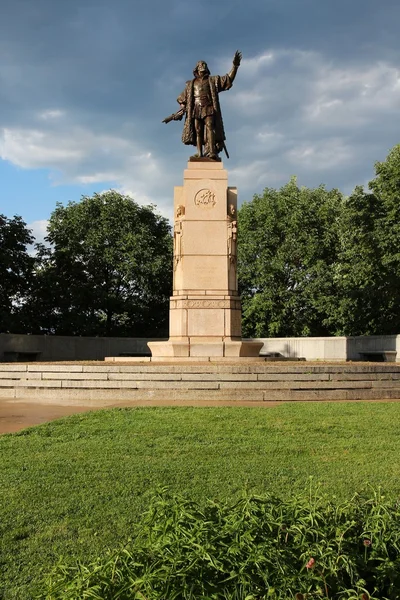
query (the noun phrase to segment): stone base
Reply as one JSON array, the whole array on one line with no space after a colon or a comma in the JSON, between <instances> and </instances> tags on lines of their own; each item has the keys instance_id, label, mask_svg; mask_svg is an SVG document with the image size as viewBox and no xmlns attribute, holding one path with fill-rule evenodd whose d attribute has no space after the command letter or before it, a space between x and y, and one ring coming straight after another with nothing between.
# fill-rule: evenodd
<instances>
[{"instance_id":1,"label":"stone base","mask_svg":"<svg viewBox=\"0 0 400 600\"><path fill-rule=\"evenodd\" d=\"M226 340L221 341L201 340L192 340L188 339L179 341L171 340L163 342L149 342L148 345L151 351L153 360L189 358L196 360L202 360L226 358L237 358L241 357L258 358L260 350L263 345L261 342Z\"/></svg>"},{"instance_id":2,"label":"stone base","mask_svg":"<svg viewBox=\"0 0 400 600\"><path fill-rule=\"evenodd\" d=\"M258 360L263 342L243 341L241 337L241 306L237 283L237 189L228 186L228 176L222 162L206 158L193 157L184 172L184 185L174 188L174 257L173 294L170 299L169 341L148 342L153 361L213 361Z\"/></svg>"}]
</instances>

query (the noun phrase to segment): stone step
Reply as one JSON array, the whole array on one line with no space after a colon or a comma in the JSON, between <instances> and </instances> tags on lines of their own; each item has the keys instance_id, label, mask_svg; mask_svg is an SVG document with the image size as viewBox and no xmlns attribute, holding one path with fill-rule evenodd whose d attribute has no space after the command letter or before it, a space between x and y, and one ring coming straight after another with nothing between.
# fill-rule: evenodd
<instances>
[{"instance_id":1,"label":"stone step","mask_svg":"<svg viewBox=\"0 0 400 600\"><path fill-rule=\"evenodd\" d=\"M103 363L90 365L86 364L66 363L51 364L41 363L0 363L0 373L108 373L171 374L175 373L184 374L212 374L216 373L239 374L264 374L268 375L293 374L313 375L318 373L325 374L340 374L350 377L354 374L377 373L398 375L400 378L400 363L349 363L345 364L325 363L319 364L303 362L302 364L296 363L275 364L267 363L239 363L228 364L197 363L187 364L168 364L147 363L132 365L108 365Z\"/></svg>"},{"instance_id":2,"label":"stone step","mask_svg":"<svg viewBox=\"0 0 400 600\"><path fill-rule=\"evenodd\" d=\"M77 374L64 374L42 373L40 377L30 377L28 373L20 377L0 378L0 388L24 387L75 388L125 388L184 389L222 389L226 388L247 389L333 389L381 387L400 388L400 379L375 377L349 379L331 379L327 376L316 375L315 377L300 378L287 377L283 375L279 378L269 379L263 374L259 380L256 375L239 377L216 374L212 377L193 377L181 375L164 375L160 376L140 375L124 377L123 375L106 374L102 378L90 376L77 377Z\"/></svg>"},{"instance_id":3,"label":"stone step","mask_svg":"<svg viewBox=\"0 0 400 600\"><path fill-rule=\"evenodd\" d=\"M217 384L221 387L256 388L277 388L281 387L290 388L308 388L316 386L320 388L329 387L370 387L374 385L395 387L400 385L400 373L317 373L313 374L305 373L286 373L278 374L256 373L251 374L223 373L115 373L111 372L99 373L53 372L2 372L0 374L0 387L11 387L15 385L43 387L63 387L67 386L86 387L147 387L151 385L157 387L184 387L191 384L198 384L202 387L213 384Z\"/></svg>"},{"instance_id":4,"label":"stone step","mask_svg":"<svg viewBox=\"0 0 400 600\"><path fill-rule=\"evenodd\" d=\"M340 387L348 382L384 381L400 384L400 374L383 373L371 374L291 374L230 374L222 373L208 374L167 373L163 374L157 373L62 373L44 372L29 373L1 372L0 377L0 386L8 386L15 382L37 382L44 381L48 382L65 381L75 382L84 381L88 382L93 381L100 382L115 381L125 382L134 381L171 382L210 381L238 383L237 385L258 383L267 385L284 381L290 385L299 382L330 382Z\"/></svg>"},{"instance_id":5,"label":"stone step","mask_svg":"<svg viewBox=\"0 0 400 600\"><path fill-rule=\"evenodd\" d=\"M148 400L167 401L171 403L183 401L203 402L221 400L225 401L252 402L285 401L336 401L357 400L361 401L374 400L400 400L400 390L387 388L354 389L306 390L258 390L218 389L135 389L129 388L114 390L116 389L93 388L89 389L81 388L62 388L64 389L15 387L11 389L0 389L0 397L22 402L29 400L41 403L66 404L80 404L84 401L84 405L111 406L116 405L120 402L132 401L145 404Z\"/></svg>"},{"instance_id":6,"label":"stone step","mask_svg":"<svg viewBox=\"0 0 400 600\"><path fill-rule=\"evenodd\" d=\"M0 397L19 399L30 398L42 401L73 403L82 400L108 405L125 400L142 401L158 399L170 401L191 400L195 401L210 400L270 401L400 399L400 364L307 364L277 365L255 363L249 364L175 364L107 365L26 363L22 364L0 365Z\"/></svg>"}]
</instances>

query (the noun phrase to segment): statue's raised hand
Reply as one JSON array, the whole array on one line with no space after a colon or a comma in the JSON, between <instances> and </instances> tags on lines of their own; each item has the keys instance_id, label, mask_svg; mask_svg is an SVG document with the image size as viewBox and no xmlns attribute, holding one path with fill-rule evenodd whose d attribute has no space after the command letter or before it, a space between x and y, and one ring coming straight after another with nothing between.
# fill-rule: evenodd
<instances>
[{"instance_id":1,"label":"statue's raised hand","mask_svg":"<svg viewBox=\"0 0 400 600\"><path fill-rule=\"evenodd\" d=\"M235 53L233 60L233 64L235 67L239 67L241 62L242 57L242 53L241 52L237 50Z\"/></svg>"}]
</instances>

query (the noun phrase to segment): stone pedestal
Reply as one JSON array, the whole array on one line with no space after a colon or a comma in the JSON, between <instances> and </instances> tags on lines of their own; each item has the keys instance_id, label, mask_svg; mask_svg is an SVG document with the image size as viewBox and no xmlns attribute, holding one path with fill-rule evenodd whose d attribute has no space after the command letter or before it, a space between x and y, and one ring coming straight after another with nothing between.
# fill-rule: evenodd
<instances>
[{"instance_id":1,"label":"stone pedestal","mask_svg":"<svg viewBox=\"0 0 400 600\"><path fill-rule=\"evenodd\" d=\"M167 342L149 342L152 358L193 357L200 361L202 357L257 357L262 343L241 341L241 308L237 285L236 251L237 239L237 189L228 186L228 178L222 162L200 160L189 162L184 174L184 186L174 188L174 262L173 295L170 299L170 336Z\"/></svg>"}]
</instances>

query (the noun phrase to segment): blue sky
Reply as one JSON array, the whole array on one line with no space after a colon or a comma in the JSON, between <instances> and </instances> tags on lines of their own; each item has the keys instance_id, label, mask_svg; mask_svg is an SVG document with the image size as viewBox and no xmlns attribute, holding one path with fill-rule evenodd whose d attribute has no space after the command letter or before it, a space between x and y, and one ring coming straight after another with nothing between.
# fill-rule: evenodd
<instances>
[{"instance_id":1,"label":"blue sky","mask_svg":"<svg viewBox=\"0 0 400 600\"><path fill-rule=\"evenodd\" d=\"M0 0L0 212L9 217L20 214L41 240L49 217L57 202L78 201L82 196L112 188L131 195L138 203L154 203L163 215L172 217L173 186L182 184L182 172L193 149L180 143L182 122L161 123L163 118L179 108L176 101L198 60L206 60L213 75L227 73L237 47L244 57L232 90L220 96L230 159L223 161L229 172L229 184L238 186L240 201L249 200L266 187L280 187L296 174L300 185L337 187L346 193L372 178L374 161L383 160L391 147L400 142L400 45L399 40L400 2L391 0L217 0Z\"/></svg>"}]
</instances>

